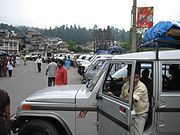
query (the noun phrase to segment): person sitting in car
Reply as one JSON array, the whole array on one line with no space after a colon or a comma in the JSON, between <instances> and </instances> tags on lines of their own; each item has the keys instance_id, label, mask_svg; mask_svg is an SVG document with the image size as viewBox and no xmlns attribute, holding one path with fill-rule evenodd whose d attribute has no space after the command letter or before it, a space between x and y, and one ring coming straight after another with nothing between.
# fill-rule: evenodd
<instances>
[{"instance_id":1,"label":"person sitting in car","mask_svg":"<svg viewBox=\"0 0 180 135\"><path fill-rule=\"evenodd\" d=\"M169 90L180 90L180 82L179 84L180 80L180 72L179 65L177 64L172 64L169 68L169 74L171 75L168 81L167 80L167 84L166 89Z\"/></svg>"}]
</instances>

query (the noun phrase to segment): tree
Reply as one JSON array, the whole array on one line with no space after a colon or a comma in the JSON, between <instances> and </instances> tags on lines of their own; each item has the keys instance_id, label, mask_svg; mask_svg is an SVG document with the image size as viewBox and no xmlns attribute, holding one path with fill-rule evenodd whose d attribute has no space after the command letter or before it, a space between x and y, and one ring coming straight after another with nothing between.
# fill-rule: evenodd
<instances>
[{"instance_id":1,"label":"tree","mask_svg":"<svg viewBox=\"0 0 180 135\"><path fill-rule=\"evenodd\" d=\"M71 40L75 42L76 44L80 45L84 45L88 42L90 42L94 41L94 39L95 35L93 35L96 30L98 29L97 26L98 25L94 25L93 29L86 29L85 27L81 28L80 25L76 25L76 24L70 26L70 27L66 24L67 25L57 26L54 28L48 27L50 28L44 29L36 28L32 28L36 30L39 32L43 35L47 37L58 37L62 39L63 41L67 42ZM107 26L107 29L111 31L113 36L113 40L118 41L124 42L128 42L130 37L129 35L129 31L121 30L113 27ZM13 31L18 34L22 34L23 35L28 31L29 27L23 26L14 27L14 26L1 23L0 25L0 29L5 29ZM140 38L137 39L141 40Z\"/></svg>"},{"instance_id":2,"label":"tree","mask_svg":"<svg viewBox=\"0 0 180 135\"><path fill-rule=\"evenodd\" d=\"M130 43L129 42L125 42L120 46L123 48L127 51L130 51L131 47Z\"/></svg>"},{"instance_id":3,"label":"tree","mask_svg":"<svg viewBox=\"0 0 180 135\"><path fill-rule=\"evenodd\" d=\"M68 42L68 50L71 51L75 51L76 49L76 43L74 41L70 40Z\"/></svg>"}]
</instances>

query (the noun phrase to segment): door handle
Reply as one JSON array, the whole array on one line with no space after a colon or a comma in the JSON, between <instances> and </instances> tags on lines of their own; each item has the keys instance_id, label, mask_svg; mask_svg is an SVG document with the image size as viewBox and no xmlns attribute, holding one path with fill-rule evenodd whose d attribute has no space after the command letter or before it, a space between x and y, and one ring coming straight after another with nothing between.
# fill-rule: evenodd
<instances>
[{"instance_id":1,"label":"door handle","mask_svg":"<svg viewBox=\"0 0 180 135\"><path fill-rule=\"evenodd\" d=\"M157 121L157 126L160 127L161 127L165 126L165 122L161 120L159 121Z\"/></svg>"},{"instance_id":2,"label":"door handle","mask_svg":"<svg viewBox=\"0 0 180 135\"><path fill-rule=\"evenodd\" d=\"M166 107L166 102L161 102L163 101L157 103L157 104L159 108L163 108Z\"/></svg>"}]
</instances>

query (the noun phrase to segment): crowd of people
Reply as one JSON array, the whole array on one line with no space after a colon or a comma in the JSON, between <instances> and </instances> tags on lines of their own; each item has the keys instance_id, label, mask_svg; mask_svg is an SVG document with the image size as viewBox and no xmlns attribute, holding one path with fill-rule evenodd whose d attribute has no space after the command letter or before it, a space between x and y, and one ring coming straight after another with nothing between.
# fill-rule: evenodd
<instances>
[{"instance_id":1,"label":"crowd of people","mask_svg":"<svg viewBox=\"0 0 180 135\"><path fill-rule=\"evenodd\" d=\"M55 61L53 58L48 61L47 69L46 70L46 74L48 77L48 86L61 85L67 85L67 69L69 69L71 64L69 56L68 58L64 58L64 60L58 59L60 60ZM10 98L8 94L5 90L0 89L0 135L10 135L11 133L10 114ZM17 55L16 57L7 56L5 57L1 57L0 60L0 76L3 77L9 76L10 78L12 75L12 73L15 66L20 64L20 59ZM40 55L36 60L35 63L36 65L37 63L37 67L39 74L41 71L42 59ZM24 61L24 65L26 65L26 61L24 57L22 57L23 61Z\"/></svg>"},{"instance_id":2,"label":"crowd of people","mask_svg":"<svg viewBox=\"0 0 180 135\"><path fill-rule=\"evenodd\" d=\"M47 62L48 66L47 64L46 74L48 77L48 86L61 85L66 85L67 83L67 71L70 67L72 64L71 60L69 56L65 56L63 60L59 59L60 60L56 60L53 58L49 58ZM0 77L12 77L14 68L20 64L20 59L22 59L25 66L26 64L26 59L23 55L22 57L16 56L2 56L4 57L0 57ZM41 70L41 67L43 62L41 57L40 54L36 60L35 59L35 64L37 64L37 69L40 74Z\"/></svg>"},{"instance_id":3,"label":"crowd of people","mask_svg":"<svg viewBox=\"0 0 180 135\"><path fill-rule=\"evenodd\" d=\"M11 77L12 76L13 70L15 66L20 64L20 57L18 56L2 56L4 57L0 57L0 77L7 77L7 76Z\"/></svg>"},{"instance_id":4,"label":"crowd of people","mask_svg":"<svg viewBox=\"0 0 180 135\"><path fill-rule=\"evenodd\" d=\"M56 61L52 58L49 62L46 70L46 74L48 77L48 86L61 85L67 85L67 69L69 69L71 64L71 62L69 56L67 60L66 56L63 60L60 59L55 62Z\"/></svg>"},{"instance_id":5,"label":"crowd of people","mask_svg":"<svg viewBox=\"0 0 180 135\"><path fill-rule=\"evenodd\" d=\"M67 70L64 66L64 64L63 60L59 59L56 63L53 58L52 58L50 63L48 65L46 70L46 74L48 77L48 86L61 85L66 85L67 83Z\"/></svg>"},{"instance_id":6,"label":"crowd of people","mask_svg":"<svg viewBox=\"0 0 180 135\"><path fill-rule=\"evenodd\" d=\"M48 78L48 87L56 85L66 85L67 83L67 69L69 69L71 65L71 60L69 56L65 56L63 60L60 59L56 60L53 58L48 58L47 64L48 64L46 69L46 73L45 73ZM41 68L43 60L42 59L40 55L39 55L37 59L35 60L35 64L37 64L37 69L39 74L41 72Z\"/></svg>"}]
</instances>

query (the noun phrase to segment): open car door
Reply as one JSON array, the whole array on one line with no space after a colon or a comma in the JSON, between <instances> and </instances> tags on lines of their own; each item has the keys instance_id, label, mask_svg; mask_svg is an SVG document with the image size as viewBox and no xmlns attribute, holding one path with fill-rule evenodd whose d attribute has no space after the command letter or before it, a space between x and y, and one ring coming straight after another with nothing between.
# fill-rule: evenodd
<instances>
[{"instance_id":1,"label":"open car door","mask_svg":"<svg viewBox=\"0 0 180 135\"><path fill-rule=\"evenodd\" d=\"M132 90L133 84L131 79L130 81L130 93L129 100L124 100L120 98L121 90L122 85L123 87L123 82L127 79L128 71L129 70L133 71L135 67L134 68L135 63L131 62L121 62L111 61L109 67L108 72L105 79L102 89L98 94L97 98L99 102L98 107L98 129L99 135L129 135L130 131L130 125L132 124L131 119L131 118ZM131 77L134 78L134 76Z\"/></svg>"}]
</instances>

